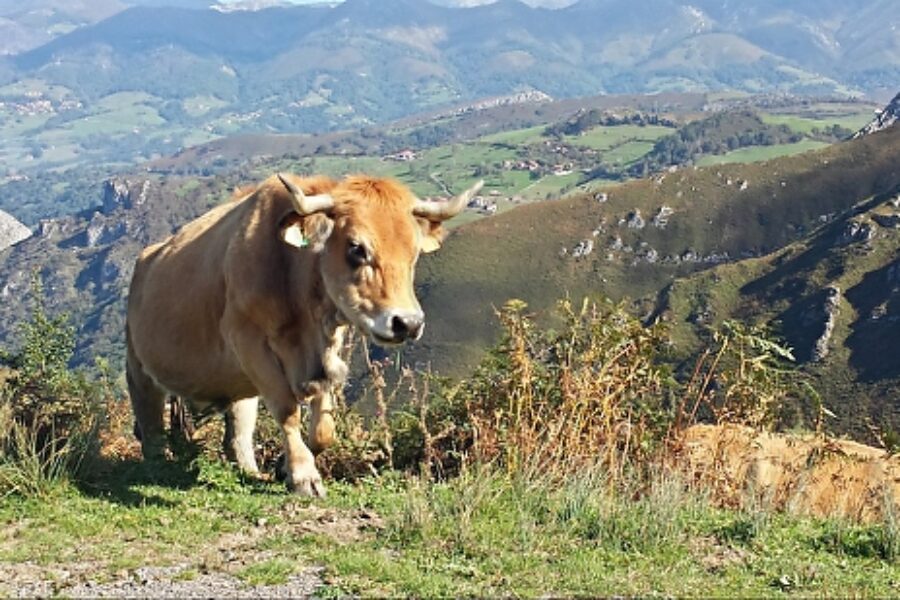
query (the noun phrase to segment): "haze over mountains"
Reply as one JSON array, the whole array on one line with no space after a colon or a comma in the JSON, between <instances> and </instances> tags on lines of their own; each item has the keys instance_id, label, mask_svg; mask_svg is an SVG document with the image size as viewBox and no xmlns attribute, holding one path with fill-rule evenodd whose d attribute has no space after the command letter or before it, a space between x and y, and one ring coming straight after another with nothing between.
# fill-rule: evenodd
<instances>
[{"instance_id":1,"label":"haze over mountains","mask_svg":"<svg viewBox=\"0 0 900 600\"><path fill-rule=\"evenodd\" d=\"M244 114L259 127L285 128L284 114L292 126L358 123L393 118L432 106L524 89L538 89L554 96L730 88L759 92L774 91L827 94L870 92L894 85L900 78L900 22L893 0L757 2L653 0L638 3L621 0L584 0L554 11L509 0L463 9L438 6L422 0L349 0L336 6L285 6L256 11L220 12L195 8L206 0L156 0L165 6L125 6L120 0L74 4L53 0L37 0L48 6L49 22L70 31L41 46L11 56L3 70L3 81L29 77L69 87L79 99L92 100L115 91L138 90L180 98L209 93ZM7 21L22 27L38 18L35 12L15 12L8 0L0 8ZM12 35L3 51L9 53L31 45Z\"/></svg>"}]
</instances>

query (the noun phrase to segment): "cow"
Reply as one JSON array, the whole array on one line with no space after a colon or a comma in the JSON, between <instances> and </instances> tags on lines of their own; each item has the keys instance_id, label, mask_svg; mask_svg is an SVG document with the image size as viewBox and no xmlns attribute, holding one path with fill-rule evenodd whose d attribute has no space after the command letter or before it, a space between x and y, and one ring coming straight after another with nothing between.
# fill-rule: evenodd
<instances>
[{"instance_id":1,"label":"cow","mask_svg":"<svg viewBox=\"0 0 900 600\"><path fill-rule=\"evenodd\" d=\"M444 233L441 223L461 212L482 185L481 181L457 197L437 202L422 201L396 180L357 175L339 180L279 173L269 178L245 196L219 206L186 225L165 241L147 247L136 261L127 304L127 382L144 457L160 458L165 452L163 408L169 393L187 399L196 411L222 411L226 419L225 453L246 472L259 473L252 444L260 396L283 431L287 488L302 495L320 496L326 493L313 456L333 442L332 392L345 381L348 369L340 352L349 328L354 327L377 344L388 347L421 337L425 318L412 284L418 255L439 249ZM301 436L301 404L309 403L308 447Z\"/></svg>"}]
</instances>

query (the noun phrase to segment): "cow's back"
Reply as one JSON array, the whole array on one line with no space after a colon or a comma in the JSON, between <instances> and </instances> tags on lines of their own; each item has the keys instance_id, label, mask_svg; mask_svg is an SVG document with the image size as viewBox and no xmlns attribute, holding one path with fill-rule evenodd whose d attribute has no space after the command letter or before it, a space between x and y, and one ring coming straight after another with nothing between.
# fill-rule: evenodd
<instances>
[{"instance_id":1,"label":"cow's back","mask_svg":"<svg viewBox=\"0 0 900 600\"><path fill-rule=\"evenodd\" d=\"M220 206L187 225L165 241L146 248L137 260L129 294L127 320L130 350L140 363L142 369L163 387L177 394L201 400L216 400L255 394L221 336L220 323L226 304L225 261L230 242L239 231L248 208L243 201Z\"/></svg>"}]
</instances>

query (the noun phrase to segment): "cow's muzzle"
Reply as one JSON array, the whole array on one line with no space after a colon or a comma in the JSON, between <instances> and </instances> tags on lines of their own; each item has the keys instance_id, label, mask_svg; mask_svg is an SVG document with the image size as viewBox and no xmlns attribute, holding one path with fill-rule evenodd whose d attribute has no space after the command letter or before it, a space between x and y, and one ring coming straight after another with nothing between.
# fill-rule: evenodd
<instances>
[{"instance_id":1,"label":"cow's muzzle","mask_svg":"<svg viewBox=\"0 0 900 600\"><path fill-rule=\"evenodd\" d=\"M424 328L424 315L421 311L399 310L389 310L384 312L375 319L370 331L373 338L377 343L388 345L399 344L411 340L418 340L422 335Z\"/></svg>"}]
</instances>

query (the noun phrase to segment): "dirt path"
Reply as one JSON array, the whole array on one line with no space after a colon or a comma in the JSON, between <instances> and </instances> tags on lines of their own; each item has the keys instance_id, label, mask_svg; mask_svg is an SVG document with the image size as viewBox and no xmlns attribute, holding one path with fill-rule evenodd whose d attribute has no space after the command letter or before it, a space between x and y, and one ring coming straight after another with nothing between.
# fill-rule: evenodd
<instances>
[{"instance_id":1,"label":"dirt path","mask_svg":"<svg viewBox=\"0 0 900 600\"><path fill-rule=\"evenodd\" d=\"M284 582L276 585L251 585L239 577L246 568L271 560L284 560L277 551L265 550L266 540L274 535L302 536L312 534L327 537L339 544L354 542L384 526L379 515L366 510L345 510L289 503L282 510L290 518L274 526L262 517L254 526L219 536L197 551L188 552L175 548L164 556L149 560L143 566L115 571L106 562L94 560L76 561L54 564L0 562L0 596L17 598L61 596L75 598L307 598L325 584L323 580L324 569L318 566L297 564ZM3 532L0 538L8 538L6 543L13 543L17 533L13 530ZM29 526L23 522L19 527Z\"/></svg>"},{"instance_id":2,"label":"dirt path","mask_svg":"<svg viewBox=\"0 0 900 600\"><path fill-rule=\"evenodd\" d=\"M298 598L309 597L323 584L320 568L307 568L289 577L287 583L280 585L249 585L229 573L196 573L189 564L161 567L143 567L122 573L114 581L101 582L93 581L88 573L82 572L87 565L70 565L66 567L44 567L30 563L14 564L0 564L0 596L16 598L26 598L60 596L74 598Z\"/></svg>"}]
</instances>

